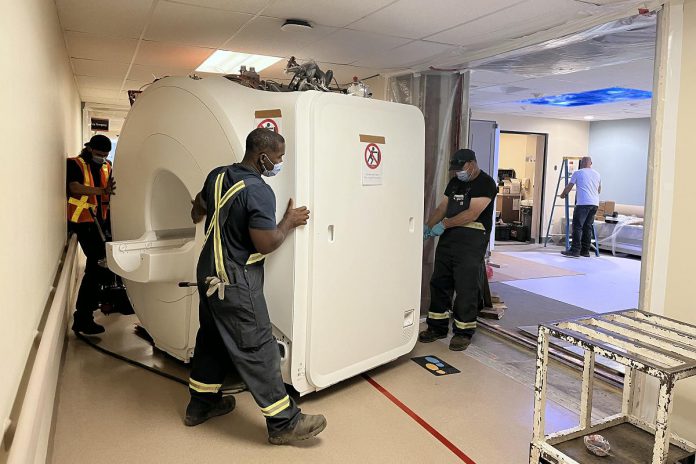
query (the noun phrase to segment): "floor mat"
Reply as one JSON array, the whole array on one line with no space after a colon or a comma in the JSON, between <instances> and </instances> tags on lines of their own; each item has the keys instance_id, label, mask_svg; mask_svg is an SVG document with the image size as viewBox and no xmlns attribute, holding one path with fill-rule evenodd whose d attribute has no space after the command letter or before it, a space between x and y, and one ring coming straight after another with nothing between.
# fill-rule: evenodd
<instances>
[{"instance_id":1,"label":"floor mat","mask_svg":"<svg viewBox=\"0 0 696 464\"><path fill-rule=\"evenodd\" d=\"M491 292L500 296L508 308L502 319L490 322L509 330L516 330L521 326L535 326L544 322L581 317L595 314L594 312L531 292L517 288L506 283L490 283Z\"/></svg>"},{"instance_id":2,"label":"floor mat","mask_svg":"<svg viewBox=\"0 0 696 464\"><path fill-rule=\"evenodd\" d=\"M535 279L555 277L582 275L582 273L572 270L562 268L541 263L504 253L493 252L490 262L495 265L501 267L494 267L491 282L499 282L521 280Z\"/></svg>"}]
</instances>

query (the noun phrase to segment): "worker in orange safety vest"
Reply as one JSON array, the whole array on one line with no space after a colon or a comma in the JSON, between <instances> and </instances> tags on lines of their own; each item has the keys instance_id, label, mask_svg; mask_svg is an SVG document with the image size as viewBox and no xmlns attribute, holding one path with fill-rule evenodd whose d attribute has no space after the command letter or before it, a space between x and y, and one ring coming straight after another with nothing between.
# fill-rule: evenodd
<instances>
[{"instance_id":1,"label":"worker in orange safety vest","mask_svg":"<svg viewBox=\"0 0 696 464\"><path fill-rule=\"evenodd\" d=\"M84 276L79 289L73 324L73 331L86 335L94 335L104 332L105 328L95 322L93 313L102 301L102 284L111 275L109 270L104 267L105 249L105 239L103 231L107 228L109 220L109 206L110 196L115 192L116 184L111 175L112 164L106 159L111 149L111 140L102 134L91 137L78 157L67 159L67 218L69 231L76 234L81 247L87 258Z\"/></svg>"}]
</instances>

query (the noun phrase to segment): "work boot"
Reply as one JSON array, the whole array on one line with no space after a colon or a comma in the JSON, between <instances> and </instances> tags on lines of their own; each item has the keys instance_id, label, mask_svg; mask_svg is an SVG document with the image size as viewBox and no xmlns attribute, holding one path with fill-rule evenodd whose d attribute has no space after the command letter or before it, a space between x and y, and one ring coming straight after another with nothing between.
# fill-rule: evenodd
<instances>
[{"instance_id":1,"label":"work boot","mask_svg":"<svg viewBox=\"0 0 696 464\"><path fill-rule=\"evenodd\" d=\"M211 405L210 403L192 398L187 407L184 423L187 426L196 426L206 421L211 418L224 415L233 411L236 405L236 399L232 396L224 396L217 402Z\"/></svg>"},{"instance_id":2,"label":"work boot","mask_svg":"<svg viewBox=\"0 0 696 464\"><path fill-rule=\"evenodd\" d=\"M439 339L443 339L447 337L447 332L439 332L429 327L427 329L419 333L418 341L422 343L430 343L435 341Z\"/></svg>"},{"instance_id":3,"label":"work boot","mask_svg":"<svg viewBox=\"0 0 696 464\"><path fill-rule=\"evenodd\" d=\"M97 323L92 319L84 320L80 320L79 318L75 318L72 326L72 330L77 334L88 335L95 335L100 334L105 332L105 328Z\"/></svg>"},{"instance_id":4,"label":"work boot","mask_svg":"<svg viewBox=\"0 0 696 464\"><path fill-rule=\"evenodd\" d=\"M591 256L589 251L581 251L580 254L581 257L589 257Z\"/></svg>"},{"instance_id":5,"label":"work boot","mask_svg":"<svg viewBox=\"0 0 696 464\"><path fill-rule=\"evenodd\" d=\"M450 341L449 348L452 351L462 351L466 350L471 343L472 338L470 336L459 334L455 334Z\"/></svg>"},{"instance_id":6,"label":"work boot","mask_svg":"<svg viewBox=\"0 0 696 464\"><path fill-rule=\"evenodd\" d=\"M325 429L327 422L323 415L307 415L300 412L300 417L294 425L282 431L269 435L269 443L276 445L282 445L309 439L316 436Z\"/></svg>"},{"instance_id":7,"label":"work boot","mask_svg":"<svg viewBox=\"0 0 696 464\"><path fill-rule=\"evenodd\" d=\"M565 251L561 251L561 254L566 257L573 258L577 258L581 255L580 254L579 252L574 252L570 250L567 251L563 250Z\"/></svg>"}]
</instances>

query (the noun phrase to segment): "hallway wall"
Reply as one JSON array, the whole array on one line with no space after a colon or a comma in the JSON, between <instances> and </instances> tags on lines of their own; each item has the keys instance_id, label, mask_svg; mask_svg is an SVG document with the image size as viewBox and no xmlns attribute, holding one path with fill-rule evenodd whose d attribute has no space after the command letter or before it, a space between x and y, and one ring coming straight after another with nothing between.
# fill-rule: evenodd
<instances>
[{"instance_id":1,"label":"hallway wall","mask_svg":"<svg viewBox=\"0 0 696 464\"><path fill-rule=\"evenodd\" d=\"M0 18L0 74L4 77L0 89L0 150L3 165L0 171L0 197L2 201L3 219L0 223L0 290L3 300L0 310L0 351L2 355L3 374L0 378L0 427L7 421L33 343L36 329L41 319L66 238L65 215L65 157L75 155L80 148L81 134L80 100L70 64L54 1L50 0L4 1Z\"/></svg>"}]
</instances>

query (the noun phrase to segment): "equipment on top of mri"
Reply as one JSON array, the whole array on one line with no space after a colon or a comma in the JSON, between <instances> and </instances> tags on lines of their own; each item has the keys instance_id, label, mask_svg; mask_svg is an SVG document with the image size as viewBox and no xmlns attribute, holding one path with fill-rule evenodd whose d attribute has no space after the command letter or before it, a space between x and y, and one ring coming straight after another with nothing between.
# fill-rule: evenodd
<instances>
[{"instance_id":1,"label":"equipment on top of mri","mask_svg":"<svg viewBox=\"0 0 696 464\"><path fill-rule=\"evenodd\" d=\"M302 394L316 391L411 352L418 334L421 276L424 157L424 120L417 107L315 91L278 93L250 89L220 77L198 79L166 78L154 83L139 97L128 116L119 141L113 174L121 187L112 201L112 226L114 241L107 244L108 267L124 278L136 314L158 348L185 362L192 358L198 323L198 296L193 288L179 288L177 282L195 280L195 268L204 235L202 223L194 227L190 217L191 201L199 191L207 174L216 167L242 161L246 135L257 126L278 130L286 139L284 172L268 181L277 196L277 214L280 219L290 198L312 210L309 225L295 230L279 250L267 257L265 291L274 332L281 350L283 379Z\"/></svg>"}]
</instances>

